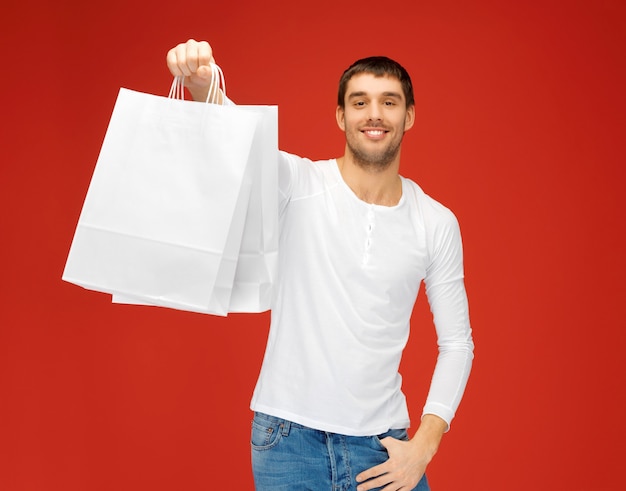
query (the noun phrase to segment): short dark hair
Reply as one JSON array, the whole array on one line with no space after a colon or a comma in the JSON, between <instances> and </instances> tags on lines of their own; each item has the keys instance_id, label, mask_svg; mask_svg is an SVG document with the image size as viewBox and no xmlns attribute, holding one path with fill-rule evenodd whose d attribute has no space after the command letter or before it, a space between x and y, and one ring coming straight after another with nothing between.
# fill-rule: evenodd
<instances>
[{"instance_id":1,"label":"short dark hair","mask_svg":"<svg viewBox=\"0 0 626 491\"><path fill-rule=\"evenodd\" d=\"M374 56L358 60L345 70L340 79L338 91L338 105L343 108L345 107L345 98L348 82L354 76L363 73L370 73L377 77L387 76L395 78L400 81L406 101L406 106L409 107L415 104L412 82L406 69L397 62L385 56Z\"/></svg>"}]
</instances>

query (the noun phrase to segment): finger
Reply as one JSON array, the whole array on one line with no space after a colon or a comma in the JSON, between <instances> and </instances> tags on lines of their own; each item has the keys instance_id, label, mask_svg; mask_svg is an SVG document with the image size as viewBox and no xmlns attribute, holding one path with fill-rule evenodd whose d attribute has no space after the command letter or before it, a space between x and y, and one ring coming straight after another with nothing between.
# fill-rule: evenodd
<instances>
[{"instance_id":1,"label":"finger","mask_svg":"<svg viewBox=\"0 0 626 491\"><path fill-rule=\"evenodd\" d=\"M393 448L399 446L396 444L400 443L404 443L392 437L387 437L380 439L380 442L383 446L388 452L392 450Z\"/></svg>"},{"instance_id":2,"label":"finger","mask_svg":"<svg viewBox=\"0 0 626 491\"><path fill-rule=\"evenodd\" d=\"M211 63L215 63L213 56L212 49L209 43L205 41L198 42L190 38L187 42L180 44L168 51L166 59L168 67L173 76L184 76L188 77L193 75L198 74L201 79L210 78L211 74L210 68L201 70L204 67L209 67Z\"/></svg>"},{"instance_id":3,"label":"finger","mask_svg":"<svg viewBox=\"0 0 626 491\"><path fill-rule=\"evenodd\" d=\"M386 463L384 463L370 468L364 471L356 476L356 482L363 482L368 480L382 475L388 472L387 469Z\"/></svg>"},{"instance_id":4,"label":"finger","mask_svg":"<svg viewBox=\"0 0 626 491\"><path fill-rule=\"evenodd\" d=\"M168 65L170 65L172 73L177 76L190 76L195 73L198 67L198 42L190 38L187 42L179 44L168 53Z\"/></svg>"},{"instance_id":5,"label":"finger","mask_svg":"<svg viewBox=\"0 0 626 491\"><path fill-rule=\"evenodd\" d=\"M183 74L178 65L177 47L176 47L169 50L166 57L167 66L173 76L182 76Z\"/></svg>"},{"instance_id":6,"label":"finger","mask_svg":"<svg viewBox=\"0 0 626 491\"><path fill-rule=\"evenodd\" d=\"M198 43L197 49L197 53L199 66L209 66L210 64L215 62L213 55L212 49L208 42L204 41Z\"/></svg>"},{"instance_id":7,"label":"finger","mask_svg":"<svg viewBox=\"0 0 626 491\"><path fill-rule=\"evenodd\" d=\"M196 41L190 40L185 45L185 54L184 52L185 60L185 64L187 72L183 69L186 75L196 74L198 67L198 45Z\"/></svg>"},{"instance_id":8,"label":"finger","mask_svg":"<svg viewBox=\"0 0 626 491\"><path fill-rule=\"evenodd\" d=\"M187 49L184 44L180 44L170 50L167 55L167 63L171 73L175 76L186 76L190 74L189 68L187 67L186 56Z\"/></svg>"},{"instance_id":9,"label":"finger","mask_svg":"<svg viewBox=\"0 0 626 491\"><path fill-rule=\"evenodd\" d=\"M358 484L357 491L368 491L374 489L381 489L384 487L384 491L390 491L393 489L397 489L392 486L385 486L393 484L393 480L386 475L382 475L362 483Z\"/></svg>"},{"instance_id":10,"label":"finger","mask_svg":"<svg viewBox=\"0 0 626 491\"><path fill-rule=\"evenodd\" d=\"M181 53L184 58L184 66L181 66L182 71L187 75L196 74L199 68L205 66L210 66L211 63L214 63L214 59L212 53L212 49L208 42L204 41L198 42L190 38L184 46L185 50L184 54Z\"/></svg>"},{"instance_id":11,"label":"finger","mask_svg":"<svg viewBox=\"0 0 626 491\"><path fill-rule=\"evenodd\" d=\"M211 79L212 73L212 68L207 65L203 65L198 68L198 69L196 73L197 77L203 80L204 81L208 81Z\"/></svg>"},{"instance_id":12,"label":"finger","mask_svg":"<svg viewBox=\"0 0 626 491\"><path fill-rule=\"evenodd\" d=\"M191 76L195 71L195 69L192 69L194 64L193 60L195 49L196 40L190 39L186 43L182 43L178 45L175 49L176 61L177 66L183 76Z\"/></svg>"}]
</instances>

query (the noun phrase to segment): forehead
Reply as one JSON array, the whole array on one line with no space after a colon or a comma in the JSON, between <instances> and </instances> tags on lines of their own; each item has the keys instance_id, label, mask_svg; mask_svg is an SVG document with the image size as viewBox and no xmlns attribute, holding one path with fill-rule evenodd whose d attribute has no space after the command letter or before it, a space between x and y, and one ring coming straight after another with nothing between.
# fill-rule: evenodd
<instances>
[{"instance_id":1,"label":"forehead","mask_svg":"<svg viewBox=\"0 0 626 491\"><path fill-rule=\"evenodd\" d=\"M352 77L348 82L346 88L346 99L356 94L363 95L374 96L392 93L400 96L403 100L405 99L401 83L397 78L386 75L382 76L376 76L370 73L360 73Z\"/></svg>"}]
</instances>

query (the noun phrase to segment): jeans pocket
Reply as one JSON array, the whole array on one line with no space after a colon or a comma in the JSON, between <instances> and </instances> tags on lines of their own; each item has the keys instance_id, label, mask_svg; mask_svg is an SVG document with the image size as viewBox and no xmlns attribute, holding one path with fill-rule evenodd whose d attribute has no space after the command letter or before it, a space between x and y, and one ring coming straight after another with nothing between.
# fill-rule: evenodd
<instances>
[{"instance_id":1,"label":"jeans pocket","mask_svg":"<svg viewBox=\"0 0 626 491\"><path fill-rule=\"evenodd\" d=\"M282 431L284 427L285 421L281 419L263 415L256 414L252 422L251 437L251 445L253 450L269 450L278 444L282 436Z\"/></svg>"},{"instance_id":2,"label":"jeans pocket","mask_svg":"<svg viewBox=\"0 0 626 491\"><path fill-rule=\"evenodd\" d=\"M372 437L376 445L383 450L387 450L384 446L381 441L383 439L389 437L393 438L397 440L408 441L408 434L406 429L392 429L384 433L373 437Z\"/></svg>"}]
</instances>

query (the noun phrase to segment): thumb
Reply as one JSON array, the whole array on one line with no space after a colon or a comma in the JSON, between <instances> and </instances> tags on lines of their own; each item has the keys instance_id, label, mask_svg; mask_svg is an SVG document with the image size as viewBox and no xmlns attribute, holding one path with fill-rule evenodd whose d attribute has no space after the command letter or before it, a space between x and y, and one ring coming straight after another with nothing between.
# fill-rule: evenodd
<instances>
[{"instance_id":1,"label":"thumb","mask_svg":"<svg viewBox=\"0 0 626 491\"><path fill-rule=\"evenodd\" d=\"M211 79L212 73L212 68L208 65L203 65L199 67L198 68L196 74L197 77L203 80L209 81Z\"/></svg>"},{"instance_id":2,"label":"thumb","mask_svg":"<svg viewBox=\"0 0 626 491\"><path fill-rule=\"evenodd\" d=\"M392 437L389 436L381 439L380 438L380 442L383 446L388 452L395 448L398 444L398 440Z\"/></svg>"}]
</instances>

